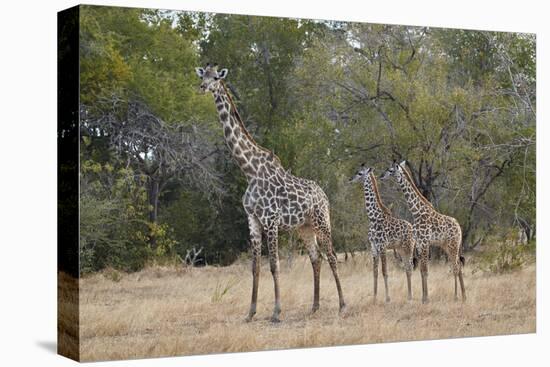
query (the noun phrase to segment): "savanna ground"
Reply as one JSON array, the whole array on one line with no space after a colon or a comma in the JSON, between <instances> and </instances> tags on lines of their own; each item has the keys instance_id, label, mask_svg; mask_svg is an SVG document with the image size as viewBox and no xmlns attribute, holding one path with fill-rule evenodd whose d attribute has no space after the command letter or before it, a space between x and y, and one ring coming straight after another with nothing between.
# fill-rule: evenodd
<instances>
[{"instance_id":1,"label":"savanna ground","mask_svg":"<svg viewBox=\"0 0 550 367\"><path fill-rule=\"evenodd\" d=\"M321 278L321 310L310 315L312 296L312 272L308 257L297 257L291 265L285 261L281 262L282 323L272 324L269 320L272 311L273 289L268 263L262 264L258 311L254 322L243 321L248 310L251 287L250 265L244 262L227 267L209 267L186 269L171 267L153 267L131 274L106 271L85 277L80 282L80 360L85 361L183 355L386 342L536 332L536 304L535 263L531 262L521 269L505 274L489 274L476 270L475 265L467 264L465 275L468 299L465 303L453 301L453 277L445 263L431 264L429 279L430 304L420 304L420 274L416 270L413 275L413 301L407 301L405 275L392 258L389 265L390 304L384 303L383 280L380 273L378 302L373 303L372 264L369 256L363 254L338 265L348 307L345 315L339 315L336 289L328 264L324 263Z\"/></svg>"}]
</instances>

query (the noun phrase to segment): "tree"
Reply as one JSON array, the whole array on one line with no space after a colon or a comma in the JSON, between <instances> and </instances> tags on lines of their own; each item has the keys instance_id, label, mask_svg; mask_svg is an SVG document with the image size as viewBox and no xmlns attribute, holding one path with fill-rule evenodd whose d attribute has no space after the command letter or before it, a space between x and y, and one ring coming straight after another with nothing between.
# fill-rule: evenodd
<instances>
[{"instance_id":1,"label":"tree","mask_svg":"<svg viewBox=\"0 0 550 367\"><path fill-rule=\"evenodd\" d=\"M534 115L529 115L534 97L532 79L526 75L521 77L523 95L514 92L507 70L505 54L519 54L523 71L532 70L529 64L534 50L525 45L530 41L523 35L503 35L486 32L467 32L468 36L460 39L453 31L412 27L350 24L329 31L306 54L303 65L297 71L301 78L297 83L304 91L300 94L316 96L305 107L331 120L339 138L331 141L336 144L331 152L336 161L350 160L357 163L366 159L384 168L394 159L405 159L421 192L445 212L457 217L463 224L465 245L475 244L474 233L489 222L487 211L496 216L500 203L487 201L488 193L494 198L496 188L502 191L505 180L513 180L514 169L521 168L521 173L533 172L527 158L534 147ZM443 36L455 40L451 45L441 41ZM483 55L487 44L491 47L491 54ZM525 177L522 192L529 186ZM455 54L460 54L460 62L456 60ZM466 54L455 50L470 50ZM499 219L511 222L511 217ZM310 73L313 68L319 73Z\"/></svg>"},{"instance_id":2,"label":"tree","mask_svg":"<svg viewBox=\"0 0 550 367\"><path fill-rule=\"evenodd\" d=\"M207 192L220 193L219 179L213 169L213 157L217 149L208 135L209 127L205 112L209 110L197 96L191 85L192 68L197 58L191 41L183 39L159 13L132 9L84 7L82 12L81 59L81 118L82 136L90 141L89 154L96 149L114 152L120 166L130 166L136 173L145 177L149 205L148 218L150 223L157 224L159 199L168 183L175 179L184 180ZM155 237L150 235L151 243L155 243ZM104 155L101 159L113 159Z\"/></svg>"},{"instance_id":3,"label":"tree","mask_svg":"<svg viewBox=\"0 0 550 367\"><path fill-rule=\"evenodd\" d=\"M194 68L209 61L229 68L228 85L249 131L260 144L274 151L293 174L317 181L329 197L336 250L364 249L368 224L363 215L363 193L344 182L364 162L382 172L395 159L405 159L421 192L442 212L458 218L463 230L465 250L482 245L486 239L521 228L529 239L535 238L535 132L535 41L533 35L249 16L83 6L81 17L80 52L81 90L81 160L88 168L82 171L82 208L86 208L81 254L88 259L91 272L107 265L133 270L168 253L184 258L189 248L203 248L201 254L209 264L229 264L247 250L248 230L241 202L246 182L224 147L212 97L199 95ZM389 181L379 184L384 203L399 217L411 219L399 189Z\"/></svg>"}]
</instances>

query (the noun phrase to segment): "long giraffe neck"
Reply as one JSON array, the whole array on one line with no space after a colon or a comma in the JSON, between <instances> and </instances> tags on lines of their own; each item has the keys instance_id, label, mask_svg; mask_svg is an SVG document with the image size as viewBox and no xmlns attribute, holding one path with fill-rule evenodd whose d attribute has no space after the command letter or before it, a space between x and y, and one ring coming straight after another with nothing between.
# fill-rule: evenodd
<instances>
[{"instance_id":1,"label":"long giraffe neck","mask_svg":"<svg viewBox=\"0 0 550 367\"><path fill-rule=\"evenodd\" d=\"M383 218L384 214L391 214L388 208L384 206L381 200L377 185L375 176L370 172L366 178L365 176L364 183L364 187L365 205L367 210L367 214L370 221L374 221Z\"/></svg>"},{"instance_id":2,"label":"long giraffe neck","mask_svg":"<svg viewBox=\"0 0 550 367\"><path fill-rule=\"evenodd\" d=\"M403 168L401 172L397 177L397 179L403 191L410 210L414 218L417 218L426 214L433 212L435 210L431 204L420 192L413 181L412 178L406 168Z\"/></svg>"},{"instance_id":3,"label":"long giraffe neck","mask_svg":"<svg viewBox=\"0 0 550 367\"><path fill-rule=\"evenodd\" d=\"M257 144L247 130L242 121L235 106L224 85L221 82L220 85L213 94L218 112L220 121L223 127L224 137L227 145L233 157L247 178L249 179L257 176L260 166L272 164L280 166L280 161L273 153Z\"/></svg>"}]
</instances>

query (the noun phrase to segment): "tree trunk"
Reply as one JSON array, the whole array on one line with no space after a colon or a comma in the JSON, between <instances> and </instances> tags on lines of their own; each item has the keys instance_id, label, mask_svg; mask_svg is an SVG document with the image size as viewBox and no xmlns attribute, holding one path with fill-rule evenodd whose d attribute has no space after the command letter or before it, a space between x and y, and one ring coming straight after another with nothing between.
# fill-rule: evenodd
<instances>
[{"instance_id":1,"label":"tree trunk","mask_svg":"<svg viewBox=\"0 0 550 367\"><path fill-rule=\"evenodd\" d=\"M149 182L148 196L149 208L149 222L155 224L157 223L158 217L158 212L159 190L159 183L158 179L150 177ZM156 248L156 239L154 234L150 232L149 241L152 248Z\"/></svg>"},{"instance_id":2,"label":"tree trunk","mask_svg":"<svg viewBox=\"0 0 550 367\"><path fill-rule=\"evenodd\" d=\"M474 213L475 209L490 187L494 183L497 178L503 174L506 166L510 166L511 159L503 161L501 165L496 167L497 171L493 176L487 175L488 179L485 180L484 184L478 191L475 196L472 197L468 213L466 220L466 225L463 230L462 235L462 242L463 250L469 250L470 245L468 241L470 234L475 231L476 227L474 223Z\"/></svg>"}]
</instances>

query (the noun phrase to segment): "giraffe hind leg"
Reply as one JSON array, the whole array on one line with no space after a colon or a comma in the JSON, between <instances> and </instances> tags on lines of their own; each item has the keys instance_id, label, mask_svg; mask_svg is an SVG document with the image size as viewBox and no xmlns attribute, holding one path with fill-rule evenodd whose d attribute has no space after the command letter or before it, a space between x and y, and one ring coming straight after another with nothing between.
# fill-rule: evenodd
<instances>
[{"instance_id":1,"label":"giraffe hind leg","mask_svg":"<svg viewBox=\"0 0 550 367\"><path fill-rule=\"evenodd\" d=\"M336 254L333 248L332 243L330 236L321 232L317 234L317 238L322 248L326 253L327 259L331 268L336 285L339 298L339 309L341 313L345 311L346 305L344 299L343 293L338 272L337 267L337 259Z\"/></svg>"},{"instance_id":2,"label":"giraffe hind leg","mask_svg":"<svg viewBox=\"0 0 550 367\"><path fill-rule=\"evenodd\" d=\"M374 294L373 299L373 303L376 303L377 294L378 282L378 268L379 258L378 254L374 256L373 257L373 292Z\"/></svg>"},{"instance_id":3,"label":"giraffe hind leg","mask_svg":"<svg viewBox=\"0 0 550 367\"><path fill-rule=\"evenodd\" d=\"M273 313L271 320L272 322L276 323L280 322L280 318L279 318L281 310L280 294L279 279L279 275L280 267L278 253L278 224L272 223L266 230L267 234L270 268L272 274L274 285L274 299L275 297Z\"/></svg>"},{"instance_id":4,"label":"giraffe hind leg","mask_svg":"<svg viewBox=\"0 0 550 367\"><path fill-rule=\"evenodd\" d=\"M466 301L466 294L464 282L463 277L463 270L465 263L465 259L460 250L462 243L460 243L459 246L459 263L460 269L458 275L461 289L462 299L464 301Z\"/></svg>"},{"instance_id":5,"label":"giraffe hind leg","mask_svg":"<svg viewBox=\"0 0 550 367\"><path fill-rule=\"evenodd\" d=\"M249 227L251 242L252 264L252 272L253 280L251 302L249 312L246 318L247 322L251 321L256 313L257 298L258 294L258 290L260 271L261 249L261 245L262 231L261 226L258 220L254 216L249 216L248 219L249 223Z\"/></svg>"},{"instance_id":6,"label":"giraffe hind leg","mask_svg":"<svg viewBox=\"0 0 550 367\"><path fill-rule=\"evenodd\" d=\"M336 285L338 294L339 296L339 312L342 313L345 311L346 307L345 301L344 300L343 293L338 272L337 267L337 258L331 244L331 249L329 253L327 255L329 264L331 268Z\"/></svg>"},{"instance_id":7,"label":"giraffe hind leg","mask_svg":"<svg viewBox=\"0 0 550 367\"><path fill-rule=\"evenodd\" d=\"M317 240L321 248L326 254L327 259L331 268L336 285L339 298L339 307L340 313L343 313L346 307L337 267L337 258L333 246L331 234L330 219L328 212L328 201L323 208L317 208L316 212L313 217L313 226Z\"/></svg>"},{"instance_id":8,"label":"giraffe hind leg","mask_svg":"<svg viewBox=\"0 0 550 367\"><path fill-rule=\"evenodd\" d=\"M466 301L467 297L466 296L465 286L464 284L462 268L461 269L458 275L460 283L461 288L462 300L465 301Z\"/></svg>"},{"instance_id":9,"label":"giraffe hind leg","mask_svg":"<svg viewBox=\"0 0 550 367\"><path fill-rule=\"evenodd\" d=\"M458 274L454 274L454 297L455 301L458 301L458 294L457 290L458 282Z\"/></svg>"},{"instance_id":10,"label":"giraffe hind leg","mask_svg":"<svg viewBox=\"0 0 550 367\"><path fill-rule=\"evenodd\" d=\"M385 294L385 302L388 303L390 302L389 292L388 285L387 261L386 257L386 253L385 249L383 249L381 254L380 255L382 268L382 272L384 280Z\"/></svg>"},{"instance_id":11,"label":"giraffe hind leg","mask_svg":"<svg viewBox=\"0 0 550 367\"><path fill-rule=\"evenodd\" d=\"M464 260L460 253L460 248L461 244L459 240L453 242L449 249L449 258L452 259L452 268L454 276L454 285L455 283L454 292L454 297L457 302L458 300L458 286L457 277L460 284L462 299L464 302L466 299L466 295L462 271L463 265Z\"/></svg>"},{"instance_id":12,"label":"giraffe hind leg","mask_svg":"<svg viewBox=\"0 0 550 367\"><path fill-rule=\"evenodd\" d=\"M406 270L407 286L407 292L408 290L407 296L407 300L410 301L412 300L412 295L411 276L411 270L409 269Z\"/></svg>"}]
</instances>

